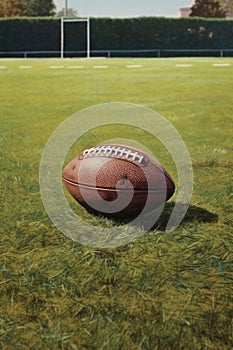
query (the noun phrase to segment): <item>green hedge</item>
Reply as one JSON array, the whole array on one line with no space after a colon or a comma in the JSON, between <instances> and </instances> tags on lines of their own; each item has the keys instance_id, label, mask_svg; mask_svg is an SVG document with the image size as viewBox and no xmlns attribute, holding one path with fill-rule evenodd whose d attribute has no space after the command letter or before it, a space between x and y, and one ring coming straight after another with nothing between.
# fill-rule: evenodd
<instances>
[{"instance_id":1,"label":"green hedge","mask_svg":"<svg viewBox=\"0 0 233 350\"><path fill-rule=\"evenodd\" d=\"M195 18L178 18L141 17L141 18L114 19L108 18L91 18L91 50L119 50L168 49L233 49L233 20L223 20ZM0 19L0 51L56 51L60 50L60 18L11 18L9 19ZM86 36L85 23L65 23L65 33L66 43L65 50L85 50L86 46Z\"/></svg>"},{"instance_id":2,"label":"green hedge","mask_svg":"<svg viewBox=\"0 0 233 350\"><path fill-rule=\"evenodd\" d=\"M0 19L0 51L36 51L59 50L60 32L60 22L58 19L48 18L13 18L9 19Z\"/></svg>"},{"instance_id":3,"label":"green hedge","mask_svg":"<svg viewBox=\"0 0 233 350\"><path fill-rule=\"evenodd\" d=\"M92 48L97 50L100 49L174 49L227 49L233 48L233 20L210 20L195 18L183 18L179 19L150 17L141 17L143 18L123 19L112 19L106 18L96 19L92 19Z\"/></svg>"}]
</instances>

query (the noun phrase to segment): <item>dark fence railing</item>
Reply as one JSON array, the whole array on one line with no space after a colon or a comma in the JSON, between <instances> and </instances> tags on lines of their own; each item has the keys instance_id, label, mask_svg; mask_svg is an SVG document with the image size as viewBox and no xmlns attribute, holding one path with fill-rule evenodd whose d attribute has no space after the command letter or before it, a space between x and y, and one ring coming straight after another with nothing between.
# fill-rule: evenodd
<instances>
[{"instance_id":1,"label":"dark fence railing","mask_svg":"<svg viewBox=\"0 0 233 350\"><path fill-rule=\"evenodd\" d=\"M125 58L129 57L142 58L158 58L181 57L233 57L233 49L201 49L199 50L195 49L169 50L164 49L162 50L158 49L138 50L107 50L94 50L90 51L90 57L108 57L106 58L114 57ZM0 58L59 58L61 55L61 51L0 51ZM84 57L87 55L87 51L64 51L64 57L75 58Z\"/></svg>"}]
</instances>

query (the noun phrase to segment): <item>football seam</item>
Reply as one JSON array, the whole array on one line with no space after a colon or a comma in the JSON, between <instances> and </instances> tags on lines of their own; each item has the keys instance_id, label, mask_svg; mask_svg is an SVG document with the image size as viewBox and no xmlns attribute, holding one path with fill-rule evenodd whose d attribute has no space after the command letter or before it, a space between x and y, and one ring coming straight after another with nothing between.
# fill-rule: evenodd
<instances>
[{"instance_id":1,"label":"football seam","mask_svg":"<svg viewBox=\"0 0 233 350\"><path fill-rule=\"evenodd\" d=\"M63 177L62 176L62 180L67 183L77 187L79 187L93 189L105 191L116 191L114 192L123 191L132 191L132 188L116 188L110 187L106 188L102 187L80 184L76 182L71 181ZM174 192L174 190L167 188L165 189L149 189L149 191L158 192ZM148 188L133 188L133 191L142 192L148 191Z\"/></svg>"}]
</instances>

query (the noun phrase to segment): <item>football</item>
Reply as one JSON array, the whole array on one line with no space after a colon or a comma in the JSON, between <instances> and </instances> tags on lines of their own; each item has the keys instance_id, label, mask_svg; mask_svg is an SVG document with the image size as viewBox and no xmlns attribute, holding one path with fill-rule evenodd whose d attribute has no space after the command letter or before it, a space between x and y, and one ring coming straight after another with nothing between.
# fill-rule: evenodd
<instances>
[{"instance_id":1,"label":"football","mask_svg":"<svg viewBox=\"0 0 233 350\"><path fill-rule=\"evenodd\" d=\"M62 173L62 179L65 186L71 195L85 208L90 212L102 214L109 217L122 218L139 215L142 212L148 212L161 206L174 195L175 187L174 182L169 174L160 164L157 160L144 152L130 146L118 144L102 144L85 150L66 165Z\"/></svg>"}]
</instances>

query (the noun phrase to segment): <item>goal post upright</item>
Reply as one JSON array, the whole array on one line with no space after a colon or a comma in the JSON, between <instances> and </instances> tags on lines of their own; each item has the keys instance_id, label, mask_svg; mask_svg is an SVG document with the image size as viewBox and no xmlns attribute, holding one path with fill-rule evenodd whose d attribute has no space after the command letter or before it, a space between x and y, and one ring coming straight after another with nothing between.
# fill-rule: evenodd
<instances>
[{"instance_id":1,"label":"goal post upright","mask_svg":"<svg viewBox=\"0 0 233 350\"><path fill-rule=\"evenodd\" d=\"M62 16L61 21L61 58L65 57L64 56L64 23L63 19L64 20Z\"/></svg>"},{"instance_id":2,"label":"goal post upright","mask_svg":"<svg viewBox=\"0 0 233 350\"><path fill-rule=\"evenodd\" d=\"M87 17L87 58L90 58L90 17Z\"/></svg>"},{"instance_id":3,"label":"goal post upright","mask_svg":"<svg viewBox=\"0 0 233 350\"><path fill-rule=\"evenodd\" d=\"M64 24L67 22L86 22L87 34L87 58L90 58L90 17L69 18L68 18L62 17L61 20L61 58L64 58L64 43L65 39L64 32Z\"/></svg>"}]
</instances>

